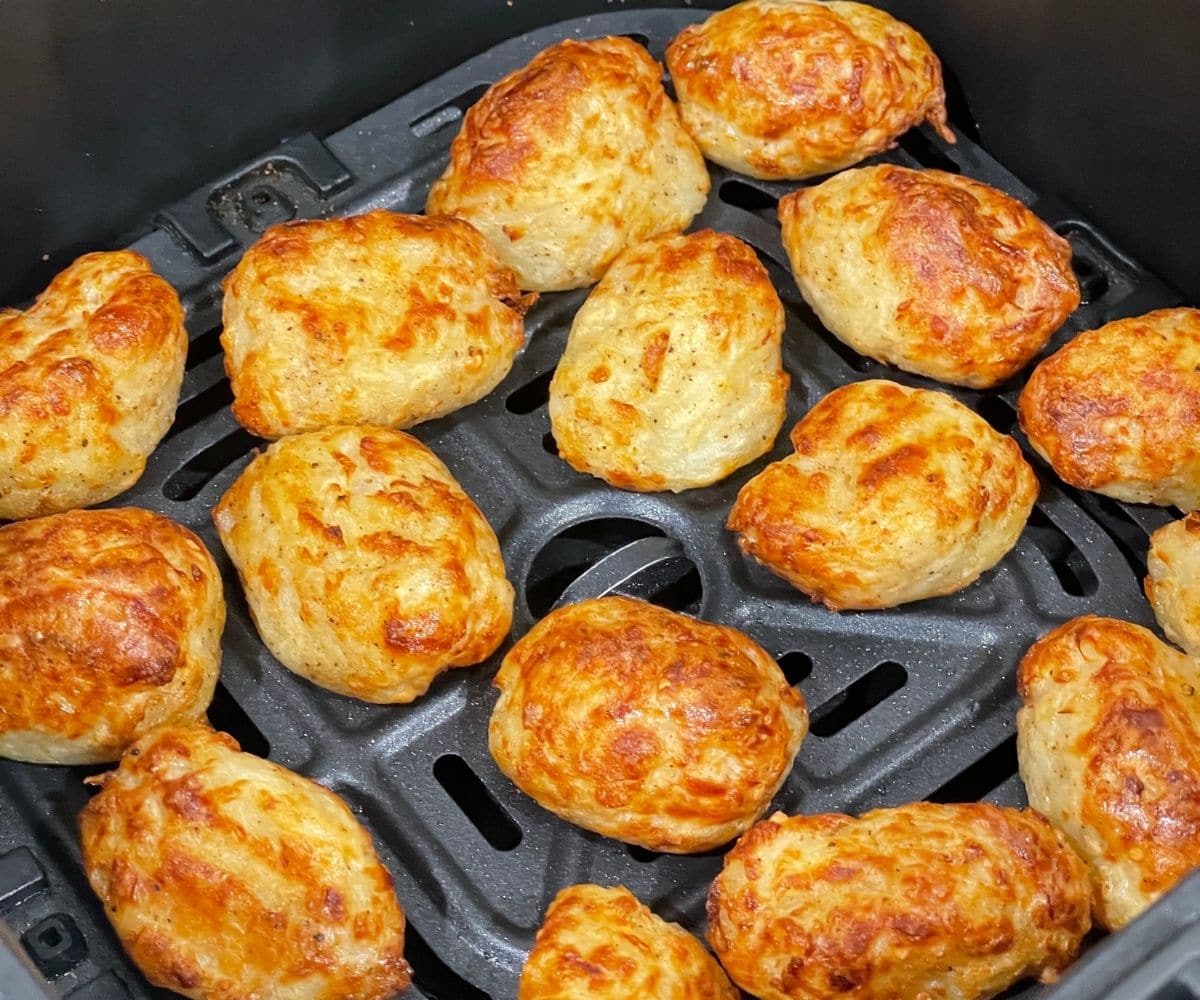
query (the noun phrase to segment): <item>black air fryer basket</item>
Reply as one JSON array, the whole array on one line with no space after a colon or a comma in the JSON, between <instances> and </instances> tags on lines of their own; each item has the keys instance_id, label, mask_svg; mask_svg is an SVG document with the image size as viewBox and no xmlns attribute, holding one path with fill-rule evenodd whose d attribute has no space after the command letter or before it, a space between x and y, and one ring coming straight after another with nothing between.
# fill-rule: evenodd
<instances>
[{"instance_id":1,"label":"black air fryer basket","mask_svg":"<svg viewBox=\"0 0 1200 1000\"><path fill-rule=\"evenodd\" d=\"M1015 751L1015 665L1034 638L1075 615L1097 612L1154 626L1140 587L1149 532L1172 517L1167 511L1123 504L1066 487L1030 452L1041 481L1040 500L1016 548L978 583L957 595L881 612L833 614L742 557L722 523L741 484L790 450L784 433L773 452L714 487L673 495L626 493L574 472L557 457L546 411L549 382L583 291L545 295L527 318L528 342L507 379L483 401L414 431L441 456L496 529L518 597L511 639L487 665L445 674L412 706L372 706L325 692L281 668L262 647L210 521L211 508L261 443L233 421L219 343L220 279L267 226L285 220L387 208L420 212L463 114L488 85L558 39L626 34L660 57L668 40L704 10L615 10L530 30L483 52L326 138L303 134L162 209L132 246L181 292L192 338L177 419L135 489L113 502L156 510L199 532L222 566L229 609L221 677L210 719L254 752L320 781L345 799L375 837L409 918L408 957L415 971L412 996L443 1000L509 1000L540 917L557 889L575 882L623 883L661 915L702 934L705 894L722 858L660 855L581 831L543 811L501 776L486 750L486 722L495 698L489 682L506 648L556 603L619 590L742 629L773 653L812 709L812 730L774 806L789 812L858 811L920 799L1024 804ZM8 926L0 943L0 999L52 996L86 1000L161 997L125 958L82 874L74 819L89 795L81 779L104 768L41 767L0 761L0 915ZM1084 301L1046 351L1054 351L1081 329L1181 301L1177 293L1118 249L1086 216L1023 184L973 140L973 122L963 119L952 147L925 129L911 132L880 160L966 173L1017 196L1071 242ZM831 388L859 378L888 377L912 385L934 385L863 359L826 332L803 302L787 269L775 216L778 197L797 186L751 180L712 166L712 196L693 226L731 232L756 248L788 310L783 359L792 377L787 428ZM1056 989L1022 985L1010 998L1173 1000L1200 997L1200 882L1192 878L1123 933L1096 942ZM1001 432L1016 432L1014 389L954 392Z\"/></svg>"}]
</instances>

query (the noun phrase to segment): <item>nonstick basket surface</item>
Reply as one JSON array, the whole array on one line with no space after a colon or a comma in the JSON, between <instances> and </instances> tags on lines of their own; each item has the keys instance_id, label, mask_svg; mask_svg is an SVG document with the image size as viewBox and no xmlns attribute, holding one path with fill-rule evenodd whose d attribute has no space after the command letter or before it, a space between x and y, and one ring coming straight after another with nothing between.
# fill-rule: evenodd
<instances>
[{"instance_id":1,"label":"nonstick basket surface","mask_svg":"<svg viewBox=\"0 0 1200 1000\"><path fill-rule=\"evenodd\" d=\"M514 997L519 970L544 910L558 888L577 882L623 883L661 915L702 933L705 892L722 858L659 855L581 831L543 811L499 774L486 749L486 723L495 698L489 682L508 643L486 665L445 674L412 706L376 707L325 692L281 668L258 640L237 581L210 524L211 508L261 443L233 421L219 343L220 280L266 226L289 218L354 213L376 208L420 212L464 111L493 82L557 39L622 33L646 45L659 59L669 38L706 11L619 11L559 24L507 41L326 139L302 136L160 213L152 231L134 244L184 297L192 340L177 420L135 489L112 502L157 510L199 532L222 566L229 606L221 681L210 717L251 750L318 780L345 798L374 835L410 919L409 950L418 996L449 1000ZM510 644L565 594L574 599L617 589L744 630L774 654L810 703L813 730L774 806L787 812L856 811L914 800L1024 802L1015 757L1015 665L1033 639L1076 614L1097 613L1154 625L1140 588L1148 533L1172 515L1075 491L1058 482L1015 430L1017 383L997 391L950 390L1002 432L1016 432L1041 478L1041 498L1016 548L979 582L957 595L881 612L834 614L743 558L723 522L741 484L791 449L783 432L771 453L716 486L675 495L628 494L573 471L556 456L546 410L549 380L585 291L545 295L527 318L528 342L508 377L486 400L414 430L448 465L497 530L518 599ZM126 960L82 874L74 818L88 797L82 778L103 768L55 768L0 762L0 910L58 993L82 1000L159 996ZM787 269L775 215L777 198L797 185L754 181L712 166L712 196L693 226L733 233L757 249L787 307L784 360L792 379L785 430L832 387L870 376L947 389L861 358L826 332L803 302ZM1071 241L1085 300L1046 350L1049 354L1082 329L1179 301L1176 294L1118 251L1080 215L1029 190L962 133L953 147L920 129L879 160L965 173L1014 194ZM1199 893L1189 883L1125 934L1093 949L1055 997L1200 997L1187 983L1195 943L1140 966L1197 914ZM1145 980L1122 993L1115 983L1128 974ZM1009 995L1031 999L1050 991L1032 986Z\"/></svg>"}]
</instances>

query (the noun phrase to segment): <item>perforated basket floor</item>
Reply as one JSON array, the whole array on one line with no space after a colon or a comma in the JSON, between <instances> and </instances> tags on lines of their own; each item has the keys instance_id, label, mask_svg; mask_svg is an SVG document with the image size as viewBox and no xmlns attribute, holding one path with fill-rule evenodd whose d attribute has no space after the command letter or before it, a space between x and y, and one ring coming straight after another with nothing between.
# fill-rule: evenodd
<instances>
[{"instance_id":1,"label":"perforated basket floor","mask_svg":"<svg viewBox=\"0 0 1200 1000\"><path fill-rule=\"evenodd\" d=\"M238 585L211 527L209 511L260 443L233 422L219 346L219 280L266 225L292 217L353 213L379 207L419 212L464 110L492 82L559 38L627 34L661 57L665 42L703 11L615 12L560 24L504 43L323 141L303 136L163 212L152 232L134 244L183 294L193 338L177 421L135 490L113 502L152 508L198 530L223 566L230 609L220 687L211 716L249 749L316 779L342 795L373 832L409 916L416 994L446 1000L514 997L520 967L545 907L558 888L577 881L623 882L659 913L700 933L707 887L721 857L664 857L580 831L542 811L500 775L485 749L492 675L507 645L486 665L445 675L411 707L373 707L322 691L279 667L256 638ZM556 457L545 406L550 377L583 292L546 295L528 317L528 342L506 382L479 404L415 430L447 463L496 528L518 597L512 640L523 634L588 567L621 549L571 591L592 594L626 578L624 588L746 631L775 654L812 709L812 733L774 806L786 811L857 810L914 800L1022 802L1014 750L1015 665L1034 638L1072 616L1091 611L1153 624L1140 590L1148 532L1170 518L1163 510L1127 506L1065 488L1033 457L1043 483L1038 507L1016 548L977 584L957 595L886 612L831 614L744 559L722 524L739 486L789 449L784 433L772 453L717 486L676 496L627 494L574 472ZM80 781L88 770L0 763L0 911L62 995L90 999L159 996L125 960L81 874L74 819L88 795ZM712 196L694 225L732 232L758 249L786 306L785 364L792 376L788 426L834 386L873 375L932 386L854 355L825 332L801 300L787 269L775 217L776 198L796 185L751 181L714 167ZM909 133L885 160L963 172L1017 195L1072 242L1085 301L1047 350L1054 350L1081 329L1178 301L1172 292L1113 248L1084 218L1024 187L963 134L953 148L924 131ZM1113 995L1113 961L1126 973L1152 950L1136 929L1091 951L1078 984L1060 987L1062 998ZM955 392L1001 431L1013 431L1016 386L1000 392ZM1195 917L1193 906L1176 903L1153 914L1159 942ZM1177 983L1170 992L1120 994L1164 998L1200 996ZM1042 996L1034 987L1011 996Z\"/></svg>"}]
</instances>

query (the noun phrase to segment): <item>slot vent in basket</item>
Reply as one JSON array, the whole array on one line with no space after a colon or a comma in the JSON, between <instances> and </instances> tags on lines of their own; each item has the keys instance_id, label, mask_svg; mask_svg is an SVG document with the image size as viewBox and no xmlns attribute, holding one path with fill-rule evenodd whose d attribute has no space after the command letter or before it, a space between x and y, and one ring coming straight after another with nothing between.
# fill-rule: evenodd
<instances>
[{"instance_id":1,"label":"slot vent in basket","mask_svg":"<svg viewBox=\"0 0 1200 1000\"><path fill-rule=\"evenodd\" d=\"M1107 275L1101 270L1088 258L1075 253L1072 258L1071 266L1074 271L1080 286L1081 298L1081 305L1087 305L1102 298L1108 290L1110 285Z\"/></svg>"},{"instance_id":2,"label":"slot vent in basket","mask_svg":"<svg viewBox=\"0 0 1200 1000\"><path fill-rule=\"evenodd\" d=\"M207 713L209 721L214 729L228 733L236 739L243 751L264 758L270 757L270 744L265 736L224 685L218 682Z\"/></svg>"},{"instance_id":3,"label":"slot vent in basket","mask_svg":"<svg viewBox=\"0 0 1200 1000\"><path fill-rule=\"evenodd\" d=\"M1046 558L1054 572L1065 594L1075 597L1094 596L1099 587L1099 580L1083 554L1074 543L1040 508L1035 506L1030 515L1025 530L1029 537Z\"/></svg>"},{"instance_id":4,"label":"slot vent in basket","mask_svg":"<svg viewBox=\"0 0 1200 1000\"><path fill-rule=\"evenodd\" d=\"M501 851L512 851L522 842L521 830L463 758L455 754L444 754L433 764L434 777L459 808L494 849Z\"/></svg>"},{"instance_id":5,"label":"slot vent in basket","mask_svg":"<svg viewBox=\"0 0 1200 1000\"><path fill-rule=\"evenodd\" d=\"M165 438L168 439L220 411L233 402L233 394L228 378L222 378L216 383L203 390L185 402L180 404L176 411L175 419Z\"/></svg>"},{"instance_id":6,"label":"slot vent in basket","mask_svg":"<svg viewBox=\"0 0 1200 1000\"><path fill-rule=\"evenodd\" d=\"M535 556L525 586L526 602L533 616L541 618L559 603L571 603L611 593L630 595L672 610L695 614L699 611L704 588L697 566L674 539L647 548L642 540L666 538L663 531L650 523L630 518L598 518L573 525L557 533Z\"/></svg>"},{"instance_id":7,"label":"slot vent in basket","mask_svg":"<svg viewBox=\"0 0 1200 1000\"><path fill-rule=\"evenodd\" d=\"M220 335L222 327L218 326L203 333L191 339L188 346L185 367L188 371L221 352Z\"/></svg>"},{"instance_id":8,"label":"slot vent in basket","mask_svg":"<svg viewBox=\"0 0 1200 1000\"><path fill-rule=\"evenodd\" d=\"M793 686L799 685L811 675L813 668L813 659L803 651L791 651L780 655L777 660L788 682Z\"/></svg>"},{"instance_id":9,"label":"slot vent in basket","mask_svg":"<svg viewBox=\"0 0 1200 1000\"><path fill-rule=\"evenodd\" d=\"M955 174L962 174L960 166L942 150L918 128L912 128L899 139L899 146L922 166L936 169Z\"/></svg>"},{"instance_id":10,"label":"slot vent in basket","mask_svg":"<svg viewBox=\"0 0 1200 1000\"><path fill-rule=\"evenodd\" d=\"M722 182L718 190L718 195L725 204L753 213L771 222L776 222L777 216L778 198L771 194L743 181L730 179Z\"/></svg>"},{"instance_id":11,"label":"slot vent in basket","mask_svg":"<svg viewBox=\"0 0 1200 1000\"><path fill-rule=\"evenodd\" d=\"M466 111L481 98L488 88L486 84L479 84L461 93L451 100L441 105L431 112L411 122L410 129L418 137L425 138L448 127L461 119Z\"/></svg>"},{"instance_id":12,"label":"slot vent in basket","mask_svg":"<svg viewBox=\"0 0 1200 1000\"><path fill-rule=\"evenodd\" d=\"M927 797L928 801L940 803L962 803L982 800L1015 774L1018 768L1015 734L962 770Z\"/></svg>"},{"instance_id":13,"label":"slot vent in basket","mask_svg":"<svg viewBox=\"0 0 1200 1000\"><path fill-rule=\"evenodd\" d=\"M978 413L998 432L1002 434L1010 434L1017 426L1017 416L1015 411L1009 403L999 396L984 396L979 401L976 407Z\"/></svg>"},{"instance_id":14,"label":"slot vent in basket","mask_svg":"<svg viewBox=\"0 0 1200 1000\"><path fill-rule=\"evenodd\" d=\"M1110 292L1112 285L1108 270L1102 262L1105 255L1103 246L1087 228L1069 222L1055 227L1057 232L1070 242L1072 250L1071 266L1080 285L1081 305L1087 305L1100 300Z\"/></svg>"},{"instance_id":15,"label":"slot vent in basket","mask_svg":"<svg viewBox=\"0 0 1200 1000\"><path fill-rule=\"evenodd\" d=\"M980 140L978 126L961 83L951 67L943 64L942 68L943 82L946 94L946 104L949 120L952 126L967 137L969 141L977 144Z\"/></svg>"},{"instance_id":16,"label":"slot vent in basket","mask_svg":"<svg viewBox=\"0 0 1200 1000\"><path fill-rule=\"evenodd\" d=\"M430 1000L492 1000L491 996L468 982L452 970L430 947L409 919L405 929L405 957L412 969L413 984Z\"/></svg>"},{"instance_id":17,"label":"slot vent in basket","mask_svg":"<svg viewBox=\"0 0 1200 1000\"><path fill-rule=\"evenodd\" d=\"M505 402L506 409L510 412L519 415L526 415L534 412L547 404L549 396L549 388L556 369L550 369L535 376L509 394Z\"/></svg>"},{"instance_id":18,"label":"slot vent in basket","mask_svg":"<svg viewBox=\"0 0 1200 1000\"><path fill-rule=\"evenodd\" d=\"M210 481L230 465L266 442L241 428L237 428L191 458L188 462L169 477L163 485L163 493L170 500L182 502L194 499Z\"/></svg>"},{"instance_id":19,"label":"slot vent in basket","mask_svg":"<svg viewBox=\"0 0 1200 1000\"><path fill-rule=\"evenodd\" d=\"M1120 503L1113 499L1096 493L1084 494L1086 504L1093 505L1100 513L1100 522L1125 560L1136 579L1141 580L1147 573L1146 561L1149 545L1147 532Z\"/></svg>"},{"instance_id":20,"label":"slot vent in basket","mask_svg":"<svg viewBox=\"0 0 1200 1000\"><path fill-rule=\"evenodd\" d=\"M671 610L693 615L698 613L703 594L703 587L701 578L695 564L691 563L689 569L677 580L648 594L646 599L655 604Z\"/></svg>"},{"instance_id":21,"label":"slot vent in basket","mask_svg":"<svg viewBox=\"0 0 1200 1000\"><path fill-rule=\"evenodd\" d=\"M811 733L820 738L829 738L841 732L904 687L907 682L907 671L902 665L893 661L884 661L865 675L815 709L811 716Z\"/></svg>"},{"instance_id":22,"label":"slot vent in basket","mask_svg":"<svg viewBox=\"0 0 1200 1000\"><path fill-rule=\"evenodd\" d=\"M647 537L663 537L664 531L645 521L623 518L604 518L584 522L564 529L547 542L533 560L526 583L526 599L531 612L539 618L548 613L567 587L587 569L602 558L632 541Z\"/></svg>"}]
</instances>

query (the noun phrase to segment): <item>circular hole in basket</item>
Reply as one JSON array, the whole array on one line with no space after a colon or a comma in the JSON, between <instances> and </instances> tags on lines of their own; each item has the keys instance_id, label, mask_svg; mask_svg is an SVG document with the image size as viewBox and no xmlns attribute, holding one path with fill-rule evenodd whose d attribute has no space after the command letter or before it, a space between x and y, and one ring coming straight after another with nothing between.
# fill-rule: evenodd
<instances>
[{"instance_id":1,"label":"circular hole in basket","mask_svg":"<svg viewBox=\"0 0 1200 1000\"><path fill-rule=\"evenodd\" d=\"M650 537L665 537L666 533L655 525L637 518L595 518L563 529L547 542L534 558L525 586L526 601L532 614L539 618L548 613L570 585L601 560L633 542ZM671 571L666 573L646 571L645 579L636 574L608 593L624 593L645 599L669 609L695 615L699 610L703 593L701 578L695 564L685 555L673 562Z\"/></svg>"}]
</instances>

